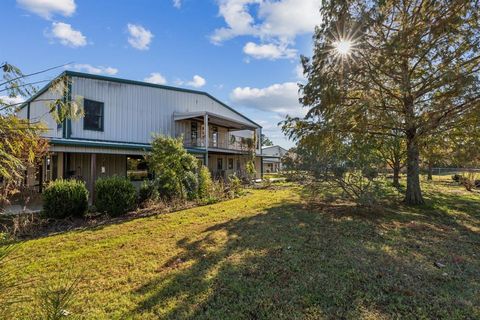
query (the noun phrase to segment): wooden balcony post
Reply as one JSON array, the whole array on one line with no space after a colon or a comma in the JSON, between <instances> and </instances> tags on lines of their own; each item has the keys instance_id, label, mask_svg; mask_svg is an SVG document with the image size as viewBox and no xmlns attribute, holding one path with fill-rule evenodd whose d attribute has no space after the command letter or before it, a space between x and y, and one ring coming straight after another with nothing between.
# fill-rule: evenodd
<instances>
[{"instance_id":1,"label":"wooden balcony post","mask_svg":"<svg viewBox=\"0 0 480 320\"><path fill-rule=\"evenodd\" d=\"M96 171L96 160L97 158L95 153L91 153L90 166L90 180L89 191L91 196L91 200L93 204L95 200L95 191Z\"/></svg>"},{"instance_id":2,"label":"wooden balcony post","mask_svg":"<svg viewBox=\"0 0 480 320\"><path fill-rule=\"evenodd\" d=\"M204 131L205 141L205 166L208 167L208 154L209 138L208 119L208 115L209 114L205 113L204 118L204 127L205 133Z\"/></svg>"}]
</instances>

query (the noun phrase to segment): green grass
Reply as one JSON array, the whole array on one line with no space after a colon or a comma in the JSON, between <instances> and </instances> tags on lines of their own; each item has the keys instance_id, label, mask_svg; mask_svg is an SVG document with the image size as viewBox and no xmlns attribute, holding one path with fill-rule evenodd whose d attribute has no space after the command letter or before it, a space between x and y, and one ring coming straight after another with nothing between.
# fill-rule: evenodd
<instances>
[{"instance_id":1,"label":"green grass","mask_svg":"<svg viewBox=\"0 0 480 320\"><path fill-rule=\"evenodd\" d=\"M410 209L399 204L370 211L343 205L317 207L303 202L298 188L290 187L274 190L255 190L245 197L221 203L84 231L77 231L24 242L16 253L15 266L18 279L33 280L22 292L31 297L46 284L82 277L76 297L69 311L88 319L156 319L160 318L219 319L303 319L336 318L363 319L418 318L480 318L480 195L466 192L459 187L440 181L424 184L428 204L420 208ZM33 311L31 303L26 302L17 306L18 318L28 318ZM434 264L438 262L446 266L440 269Z\"/></svg>"}]
</instances>

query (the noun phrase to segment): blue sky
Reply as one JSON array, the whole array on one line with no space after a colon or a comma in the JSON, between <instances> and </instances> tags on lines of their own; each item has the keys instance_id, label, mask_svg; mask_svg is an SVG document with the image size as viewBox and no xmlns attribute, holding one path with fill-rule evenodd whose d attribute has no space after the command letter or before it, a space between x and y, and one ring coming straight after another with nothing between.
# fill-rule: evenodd
<instances>
[{"instance_id":1,"label":"blue sky","mask_svg":"<svg viewBox=\"0 0 480 320\"><path fill-rule=\"evenodd\" d=\"M298 103L297 83L303 81L299 68L299 58L300 54L311 55L311 37L315 25L319 24L320 18L318 11L320 0L108 0L3 0L2 5L2 23L5 27L0 29L3 44L0 48L0 59L18 66L26 73L71 62L68 69L207 91L264 126L264 132L277 144L288 147L293 144L286 140L277 125L286 114L301 115L304 111ZM58 70L39 76L35 80L50 79L63 70Z\"/></svg>"}]
</instances>

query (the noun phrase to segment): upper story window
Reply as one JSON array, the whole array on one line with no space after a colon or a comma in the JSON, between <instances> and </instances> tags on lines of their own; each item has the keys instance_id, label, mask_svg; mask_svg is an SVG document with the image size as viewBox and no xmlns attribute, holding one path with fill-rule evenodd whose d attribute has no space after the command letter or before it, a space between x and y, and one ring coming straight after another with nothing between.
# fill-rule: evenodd
<instances>
[{"instance_id":1,"label":"upper story window","mask_svg":"<svg viewBox=\"0 0 480 320\"><path fill-rule=\"evenodd\" d=\"M85 112L84 121L84 130L104 131L104 103L92 100L84 99L84 114Z\"/></svg>"},{"instance_id":2,"label":"upper story window","mask_svg":"<svg viewBox=\"0 0 480 320\"><path fill-rule=\"evenodd\" d=\"M212 128L212 146L214 147L218 147L218 127L214 126Z\"/></svg>"},{"instance_id":3,"label":"upper story window","mask_svg":"<svg viewBox=\"0 0 480 320\"><path fill-rule=\"evenodd\" d=\"M198 125L196 121L191 121L191 140L192 144L196 145L198 137Z\"/></svg>"}]
</instances>

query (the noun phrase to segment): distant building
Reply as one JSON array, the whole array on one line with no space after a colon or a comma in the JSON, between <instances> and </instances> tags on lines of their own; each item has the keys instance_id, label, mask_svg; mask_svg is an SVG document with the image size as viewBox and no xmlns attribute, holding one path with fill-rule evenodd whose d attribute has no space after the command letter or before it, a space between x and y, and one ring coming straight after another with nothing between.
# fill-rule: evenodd
<instances>
[{"instance_id":1,"label":"distant building","mask_svg":"<svg viewBox=\"0 0 480 320\"><path fill-rule=\"evenodd\" d=\"M287 150L277 145L275 146L262 147L263 163L263 168L265 173L276 172L283 170L281 159L287 152Z\"/></svg>"}]
</instances>

